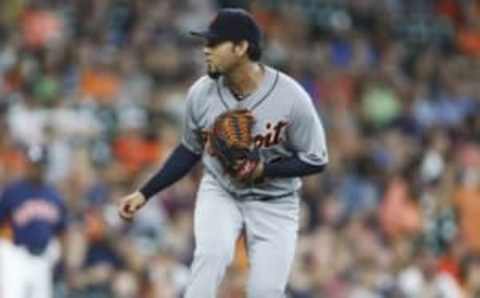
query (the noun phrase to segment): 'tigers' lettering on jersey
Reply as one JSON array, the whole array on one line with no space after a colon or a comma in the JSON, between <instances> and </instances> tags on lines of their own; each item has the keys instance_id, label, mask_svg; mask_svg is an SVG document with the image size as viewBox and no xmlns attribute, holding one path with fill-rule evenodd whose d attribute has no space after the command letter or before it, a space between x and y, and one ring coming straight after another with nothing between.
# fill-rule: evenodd
<instances>
[{"instance_id":1,"label":"'tigers' lettering on jersey","mask_svg":"<svg viewBox=\"0 0 480 298\"><path fill-rule=\"evenodd\" d=\"M288 122L284 121L279 121L274 125L268 121L265 126L266 130L266 134L258 134L253 137L254 143L255 148L267 148L279 144L284 140L280 137L282 133L288 125ZM202 130L199 134L203 145L205 145L208 139L209 131L207 130Z\"/></svg>"},{"instance_id":2,"label":"'tigers' lettering on jersey","mask_svg":"<svg viewBox=\"0 0 480 298\"><path fill-rule=\"evenodd\" d=\"M281 136L283 130L287 127L288 123L284 121L280 121L273 125L269 121L266 125L267 133L263 135L261 134L254 136L254 146L257 148L267 148L278 144L282 141L283 141L280 136Z\"/></svg>"}]
</instances>

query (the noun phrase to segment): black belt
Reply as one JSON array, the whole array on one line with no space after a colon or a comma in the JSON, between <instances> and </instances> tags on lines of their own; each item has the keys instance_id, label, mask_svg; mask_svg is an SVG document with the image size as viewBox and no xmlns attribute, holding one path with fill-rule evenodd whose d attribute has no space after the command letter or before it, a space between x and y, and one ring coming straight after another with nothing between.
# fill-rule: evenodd
<instances>
[{"instance_id":1,"label":"black belt","mask_svg":"<svg viewBox=\"0 0 480 298\"><path fill-rule=\"evenodd\" d=\"M250 194L249 195L241 196L237 196L239 195L235 196L238 197L242 199L246 198L253 197L252 201L270 201L280 199L289 196L291 196L297 192L295 191L287 193L278 195L266 195L258 196Z\"/></svg>"},{"instance_id":2,"label":"black belt","mask_svg":"<svg viewBox=\"0 0 480 298\"><path fill-rule=\"evenodd\" d=\"M244 195L241 195L230 190L225 187L223 187L220 182L219 184L222 189L223 189L232 196L232 197L241 199L241 200L245 199L249 197L255 197L251 200L256 201L269 201L279 199L295 194L298 191L294 191L283 194L277 195L256 195L252 193ZM214 172L209 170L210 169L205 168L205 169L214 179L219 180L219 179Z\"/></svg>"}]
</instances>

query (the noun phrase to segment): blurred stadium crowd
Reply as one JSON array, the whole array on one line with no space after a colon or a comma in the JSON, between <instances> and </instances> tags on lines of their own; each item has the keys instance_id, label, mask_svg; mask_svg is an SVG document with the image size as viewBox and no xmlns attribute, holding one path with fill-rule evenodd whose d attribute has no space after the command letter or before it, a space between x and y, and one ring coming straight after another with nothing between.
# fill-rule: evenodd
<instances>
[{"instance_id":1,"label":"blurred stadium crowd","mask_svg":"<svg viewBox=\"0 0 480 298\"><path fill-rule=\"evenodd\" d=\"M331 159L327 172L305 179L300 237L289 289L293 298L480 297L480 0L264 0L260 1L162 0L1 0L0 4L0 188L23 174L26 165L19 148L26 144L47 144L51 156L46 178L60 189L69 209L68 247L55 275L56 297L179 298L188 278L188 266L193 254L192 211L201 167L153 200L131 225L119 221L114 200L134 189L161 165L181 134L184 97L189 85L203 73L201 44L189 37L188 30L206 26L218 6L238 6L250 9L265 30L263 60L298 79L313 98L326 128ZM240 245L235 261L222 287L222 298L241 298L248 263Z\"/></svg>"}]
</instances>

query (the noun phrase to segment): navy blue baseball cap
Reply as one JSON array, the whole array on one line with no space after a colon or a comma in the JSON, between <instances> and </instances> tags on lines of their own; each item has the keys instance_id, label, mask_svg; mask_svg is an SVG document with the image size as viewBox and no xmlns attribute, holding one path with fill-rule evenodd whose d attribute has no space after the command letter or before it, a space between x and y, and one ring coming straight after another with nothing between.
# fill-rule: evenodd
<instances>
[{"instance_id":1,"label":"navy blue baseball cap","mask_svg":"<svg viewBox=\"0 0 480 298\"><path fill-rule=\"evenodd\" d=\"M261 31L258 25L250 13L243 9L237 8L226 8L220 10L217 15L209 25L207 30L199 31L191 31L190 33L195 36L201 37L209 41L217 42L228 41L232 41L236 42L244 40L248 41L250 44L259 46L261 38Z\"/></svg>"}]
</instances>

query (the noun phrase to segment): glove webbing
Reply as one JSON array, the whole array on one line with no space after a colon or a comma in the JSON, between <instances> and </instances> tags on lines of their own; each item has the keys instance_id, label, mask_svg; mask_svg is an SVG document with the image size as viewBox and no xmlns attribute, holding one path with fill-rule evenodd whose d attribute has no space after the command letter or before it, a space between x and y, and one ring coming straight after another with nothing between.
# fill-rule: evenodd
<instances>
[{"instance_id":1,"label":"glove webbing","mask_svg":"<svg viewBox=\"0 0 480 298\"><path fill-rule=\"evenodd\" d=\"M245 123L248 118L242 117L242 118L237 114L225 114L219 121L220 126L216 129L222 129L223 134L222 136L227 143L226 145L230 147L249 148L251 141L251 136L249 133L251 123Z\"/></svg>"}]
</instances>

